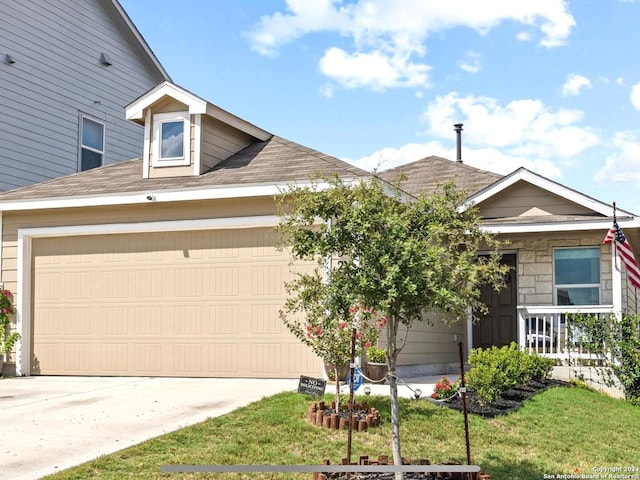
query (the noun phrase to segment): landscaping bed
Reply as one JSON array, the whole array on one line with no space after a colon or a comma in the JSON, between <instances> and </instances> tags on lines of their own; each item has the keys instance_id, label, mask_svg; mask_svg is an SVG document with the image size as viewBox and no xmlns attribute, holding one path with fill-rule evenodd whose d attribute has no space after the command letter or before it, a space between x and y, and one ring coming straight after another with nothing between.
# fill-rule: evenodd
<instances>
[{"instance_id":1,"label":"landscaping bed","mask_svg":"<svg viewBox=\"0 0 640 480\"><path fill-rule=\"evenodd\" d=\"M337 430L349 429L349 420L350 412L348 406L339 410L336 410L334 401L329 406L322 401L317 403L313 403L309 406L308 415L308 421L314 425ZM351 418L353 431L365 431L370 427L375 427L380 425L381 418L380 413L377 409L370 407L368 403L364 402L363 403L354 405Z\"/></svg>"},{"instance_id":2,"label":"landscaping bed","mask_svg":"<svg viewBox=\"0 0 640 480\"><path fill-rule=\"evenodd\" d=\"M466 397L467 403L467 412L489 418L508 413L516 410L521 407L524 401L541 392L549 388L559 386L569 386L570 384L563 381L545 378L540 380L533 380L505 392L493 403L486 405L481 405L475 392L471 391L467 391ZM436 402L436 403L458 411L463 411L461 394L450 400Z\"/></svg>"}]
</instances>

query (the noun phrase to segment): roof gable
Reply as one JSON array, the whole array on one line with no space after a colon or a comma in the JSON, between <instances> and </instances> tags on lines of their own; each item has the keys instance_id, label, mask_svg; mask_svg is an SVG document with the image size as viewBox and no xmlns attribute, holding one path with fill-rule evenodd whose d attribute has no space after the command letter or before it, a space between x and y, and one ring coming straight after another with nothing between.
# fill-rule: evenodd
<instances>
[{"instance_id":1,"label":"roof gable","mask_svg":"<svg viewBox=\"0 0 640 480\"><path fill-rule=\"evenodd\" d=\"M475 204L482 211L497 207L508 202L512 202L513 211L521 210L519 216L528 211L533 207L540 207L540 200L547 206L541 209L548 215L587 215L609 217L612 213L612 206L521 167L510 174L470 196L468 200L468 204ZM633 213L619 210L620 215L632 217ZM524 199L513 202L519 194L524 194ZM495 218L494 214L490 214L489 218ZM528 197L529 201L528 206L526 202ZM547 200L543 200L546 196Z\"/></svg>"},{"instance_id":2,"label":"roof gable","mask_svg":"<svg viewBox=\"0 0 640 480\"><path fill-rule=\"evenodd\" d=\"M135 100L125 107L125 119L145 124L145 111L162 101L168 98L172 99L186 106L189 114L193 115L202 114L207 115L242 132L252 136L259 140L264 141L270 138L271 134L260 128L212 104L200 97L169 81L164 81Z\"/></svg>"}]
</instances>

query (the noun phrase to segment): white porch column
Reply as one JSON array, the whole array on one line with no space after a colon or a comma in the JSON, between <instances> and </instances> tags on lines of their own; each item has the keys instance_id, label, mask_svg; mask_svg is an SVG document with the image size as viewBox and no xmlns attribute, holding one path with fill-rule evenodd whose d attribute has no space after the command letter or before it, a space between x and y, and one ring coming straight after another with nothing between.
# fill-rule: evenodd
<instances>
[{"instance_id":1,"label":"white porch column","mask_svg":"<svg viewBox=\"0 0 640 480\"><path fill-rule=\"evenodd\" d=\"M470 354L473 347L473 312L471 308L469 308L468 311L466 326L466 330L467 350L466 355L467 353L467 359Z\"/></svg>"},{"instance_id":2,"label":"white porch column","mask_svg":"<svg viewBox=\"0 0 640 480\"><path fill-rule=\"evenodd\" d=\"M612 299L613 313L618 321L622 321L622 297L623 293L622 288L622 274L621 263L617 254L617 250L615 247L615 241L611 241L612 279Z\"/></svg>"}]
</instances>

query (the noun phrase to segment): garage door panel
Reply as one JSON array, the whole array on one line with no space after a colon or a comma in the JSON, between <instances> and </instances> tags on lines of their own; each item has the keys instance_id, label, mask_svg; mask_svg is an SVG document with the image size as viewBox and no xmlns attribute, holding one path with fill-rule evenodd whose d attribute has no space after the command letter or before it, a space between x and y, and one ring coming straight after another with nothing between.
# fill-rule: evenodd
<instances>
[{"instance_id":1,"label":"garage door panel","mask_svg":"<svg viewBox=\"0 0 640 480\"><path fill-rule=\"evenodd\" d=\"M211 336L238 334L239 332L239 305L215 305L217 306L205 307L205 320L209 327L207 331Z\"/></svg>"},{"instance_id":2,"label":"garage door panel","mask_svg":"<svg viewBox=\"0 0 640 480\"><path fill-rule=\"evenodd\" d=\"M320 361L285 328L278 313L287 298L282 284L292 278L291 270L308 271L313 267L301 264L289 267L289 258L276 248L277 235L270 229L235 230L71 237L60 239L35 239L33 246L33 321L34 343L33 373L83 375L295 377L301 374L318 374L321 370Z\"/></svg>"}]
</instances>

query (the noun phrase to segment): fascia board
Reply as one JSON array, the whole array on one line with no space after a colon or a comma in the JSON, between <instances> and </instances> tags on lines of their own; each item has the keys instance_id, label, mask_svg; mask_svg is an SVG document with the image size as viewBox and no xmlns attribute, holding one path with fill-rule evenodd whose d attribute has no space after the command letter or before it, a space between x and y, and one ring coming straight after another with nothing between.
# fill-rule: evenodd
<instances>
[{"instance_id":1,"label":"fascia board","mask_svg":"<svg viewBox=\"0 0 640 480\"><path fill-rule=\"evenodd\" d=\"M160 84L125 107L125 118L128 120L142 120L144 116L144 110L162 98L166 96L170 97L188 106L188 110L190 114L201 114L206 113L207 107L207 101L167 81Z\"/></svg>"},{"instance_id":2,"label":"fascia board","mask_svg":"<svg viewBox=\"0 0 640 480\"><path fill-rule=\"evenodd\" d=\"M319 190L330 188L331 184L324 182L319 183L305 182L284 184L273 184L233 185L217 187L171 190L149 190L127 193L93 196L36 199L0 202L0 212L52 209L141 204L189 201L272 196L284 193L291 187L312 188ZM357 181L348 178L345 182Z\"/></svg>"},{"instance_id":3,"label":"fascia board","mask_svg":"<svg viewBox=\"0 0 640 480\"><path fill-rule=\"evenodd\" d=\"M537 233L599 230L606 232L612 225L611 219L604 219L603 220L594 222L557 222L529 224L481 225L481 228L488 233L500 234ZM622 229L633 229L640 228L640 219L632 219L626 220L622 219L617 222Z\"/></svg>"}]
</instances>

